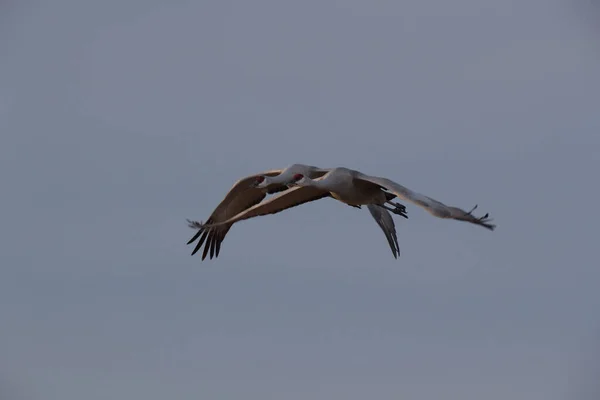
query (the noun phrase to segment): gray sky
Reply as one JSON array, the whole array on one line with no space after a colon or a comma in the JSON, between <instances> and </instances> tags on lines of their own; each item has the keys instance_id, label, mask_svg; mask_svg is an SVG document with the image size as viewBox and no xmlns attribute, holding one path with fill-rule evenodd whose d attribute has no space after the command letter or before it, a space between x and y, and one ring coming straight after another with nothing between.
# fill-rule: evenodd
<instances>
[{"instance_id":1,"label":"gray sky","mask_svg":"<svg viewBox=\"0 0 600 400\"><path fill-rule=\"evenodd\" d=\"M271 1L60 0L3 2L0 22L0 176L2 184L0 275L0 395L2 400L209 399L410 399L505 400L597 399L592 392L600 370L600 295L596 240L600 131L600 13L584 1L539 0ZM409 220L396 219L402 256L397 262L369 214L326 200L236 225L225 240L219 260L201 263L185 243L192 234L184 218L205 219L238 177L296 162L353 168L386 177L450 204L491 213L499 227L494 233L471 225L438 219L408 204Z\"/></svg>"}]
</instances>

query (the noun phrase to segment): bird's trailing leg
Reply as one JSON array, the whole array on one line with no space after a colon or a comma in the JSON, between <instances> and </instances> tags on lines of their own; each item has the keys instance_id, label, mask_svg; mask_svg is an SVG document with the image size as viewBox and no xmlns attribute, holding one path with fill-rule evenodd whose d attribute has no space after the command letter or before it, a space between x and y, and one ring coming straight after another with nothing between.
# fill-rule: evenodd
<instances>
[{"instance_id":1,"label":"bird's trailing leg","mask_svg":"<svg viewBox=\"0 0 600 400\"><path fill-rule=\"evenodd\" d=\"M406 213L406 207L403 205L399 203L394 203L390 201L386 202L392 204L395 206L394 208L388 207L384 204L379 206L397 215L399 215L407 219L408 219L408 217Z\"/></svg>"},{"instance_id":2,"label":"bird's trailing leg","mask_svg":"<svg viewBox=\"0 0 600 400\"><path fill-rule=\"evenodd\" d=\"M406 208L403 204L395 202L389 201L386 202L394 206L394 210L389 210L392 212L398 215L404 216L405 218L409 218L408 217L406 213Z\"/></svg>"},{"instance_id":3,"label":"bird's trailing leg","mask_svg":"<svg viewBox=\"0 0 600 400\"><path fill-rule=\"evenodd\" d=\"M467 212L467 214L472 215L472 212L476 210L478 206L477 203L471 210Z\"/></svg>"},{"instance_id":4,"label":"bird's trailing leg","mask_svg":"<svg viewBox=\"0 0 600 400\"><path fill-rule=\"evenodd\" d=\"M486 213L484 216L480 217L474 217L472 214L472 213L476 208L477 210L478 205L476 204L467 214L472 216L477 219L481 221L488 219L489 215L489 213Z\"/></svg>"},{"instance_id":5,"label":"bird's trailing leg","mask_svg":"<svg viewBox=\"0 0 600 400\"><path fill-rule=\"evenodd\" d=\"M204 228L204 224L201 222L196 221L192 221L188 219L185 220L188 222L188 227L192 228L193 229L202 229Z\"/></svg>"},{"instance_id":6,"label":"bird's trailing leg","mask_svg":"<svg viewBox=\"0 0 600 400\"><path fill-rule=\"evenodd\" d=\"M465 213L469 218L464 220L483 226L490 230L494 230L496 226L497 225L489 223L494 220L490 218L489 217L489 213L487 213L481 217L477 217L473 216L472 212L477 209L478 205L476 204L471 210Z\"/></svg>"},{"instance_id":7,"label":"bird's trailing leg","mask_svg":"<svg viewBox=\"0 0 600 400\"><path fill-rule=\"evenodd\" d=\"M406 207L403 204L395 202L389 201L386 202L394 206L403 210L405 210Z\"/></svg>"}]
</instances>

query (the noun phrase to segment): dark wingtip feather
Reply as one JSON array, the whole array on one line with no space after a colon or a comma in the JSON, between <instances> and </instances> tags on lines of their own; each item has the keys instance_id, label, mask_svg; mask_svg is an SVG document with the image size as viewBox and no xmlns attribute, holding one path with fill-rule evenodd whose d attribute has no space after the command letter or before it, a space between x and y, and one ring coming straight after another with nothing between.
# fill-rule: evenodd
<instances>
[{"instance_id":1,"label":"dark wingtip feather","mask_svg":"<svg viewBox=\"0 0 600 400\"><path fill-rule=\"evenodd\" d=\"M208 224L212 223L212 218L209 218L206 222L206 224L201 223L203 222L194 221L187 219L186 220L188 223L188 227L192 228L193 229L198 229L198 232L187 242L187 246L188 245L195 241L205 230L205 225Z\"/></svg>"},{"instance_id":2,"label":"dark wingtip feather","mask_svg":"<svg viewBox=\"0 0 600 400\"><path fill-rule=\"evenodd\" d=\"M215 257L216 258L218 258L220 251L222 242L224 238L226 231L223 231L219 233L219 237L216 244Z\"/></svg>"},{"instance_id":3,"label":"dark wingtip feather","mask_svg":"<svg viewBox=\"0 0 600 400\"><path fill-rule=\"evenodd\" d=\"M218 234L218 232L213 232L212 235L212 239L210 243L210 257L211 261L213 259L216 247L216 243Z\"/></svg>"},{"instance_id":4,"label":"dark wingtip feather","mask_svg":"<svg viewBox=\"0 0 600 400\"><path fill-rule=\"evenodd\" d=\"M214 230L211 230L203 252L202 260L205 260L206 258L209 254L209 252L212 247L212 243L214 242L215 234Z\"/></svg>"},{"instance_id":5,"label":"dark wingtip feather","mask_svg":"<svg viewBox=\"0 0 600 400\"><path fill-rule=\"evenodd\" d=\"M206 239L209 232L210 231L206 230L201 237L191 255L193 255L197 253Z\"/></svg>"},{"instance_id":6,"label":"dark wingtip feather","mask_svg":"<svg viewBox=\"0 0 600 400\"><path fill-rule=\"evenodd\" d=\"M199 230L187 243L187 245L191 244L193 242L201 235L202 231L203 230Z\"/></svg>"},{"instance_id":7,"label":"dark wingtip feather","mask_svg":"<svg viewBox=\"0 0 600 400\"><path fill-rule=\"evenodd\" d=\"M397 258L396 249L392 233L384 231L384 233L388 242L390 248L393 254L394 258Z\"/></svg>"},{"instance_id":8,"label":"dark wingtip feather","mask_svg":"<svg viewBox=\"0 0 600 400\"><path fill-rule=\"evenodd\" d=\"M398 257L400 256L400 249L397 237L395 230L394 229L393 236L393 237L395 244Z\"/></svg>"}]
</instances>

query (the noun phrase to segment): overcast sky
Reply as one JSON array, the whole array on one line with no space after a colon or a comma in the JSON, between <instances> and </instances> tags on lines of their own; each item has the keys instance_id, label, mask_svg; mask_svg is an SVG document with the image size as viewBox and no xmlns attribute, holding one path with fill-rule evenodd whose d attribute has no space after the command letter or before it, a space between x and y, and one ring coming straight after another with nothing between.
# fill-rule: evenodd
<instances>
[{"instance_id":1,"label":"overcast sky","mask_svg":"<svg viewBox=\"0 0 600 400\"><path fill-rule=\"evenodd\" d=\"M600 379L600 268L598 260L600 137L600 12L584 0L409 0L197 1L117 0L4 1L0 7L0 220L0 396L1 400L212 399L378 399L519 400L598 399L593 383ZM407 203L410 220L396 218L401 257L396 261L369 213L324 200L233 226L216 261L190 257L188 218L205 219L239 177L297 162L327 167L344 166L391 179L449 204L491 213L499 227L493 233L473 225L434 218L420 208Z\"/></svg>"}]
</instances>

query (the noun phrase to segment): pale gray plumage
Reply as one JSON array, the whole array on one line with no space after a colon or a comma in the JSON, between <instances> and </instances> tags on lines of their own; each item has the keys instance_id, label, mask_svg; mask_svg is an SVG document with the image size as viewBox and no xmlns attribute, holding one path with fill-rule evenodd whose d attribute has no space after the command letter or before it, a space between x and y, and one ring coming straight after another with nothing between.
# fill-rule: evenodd
<instances>
[{"instance_id":1,"label":"pale gray plumage","mask_svg":"<svg viewBox=\"0 0 600 400\"><path fill-rule=\"evenodd\" d=\"M477 208L476 204L470 211L466 211L457 207L448 206L432 198L413 191L393 181L386 178L371 176L362 173L358 171L351 171L353 177L355 181L369 182L393 193L400 199L406 200L424 208L431 214L437 217L447 219L454 219L482 226L490 230L494 230L497 225L489 223L492 221L487 213L481 217L476 217L471 214Z\"/></svg>"}]
</instances>

